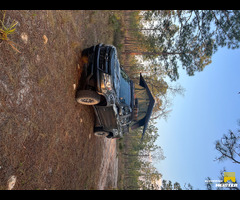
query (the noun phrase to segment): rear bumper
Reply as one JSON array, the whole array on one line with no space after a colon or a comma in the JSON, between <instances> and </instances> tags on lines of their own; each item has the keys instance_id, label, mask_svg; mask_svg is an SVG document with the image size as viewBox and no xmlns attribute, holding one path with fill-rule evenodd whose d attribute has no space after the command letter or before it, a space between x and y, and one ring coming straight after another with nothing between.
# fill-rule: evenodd
<instances>
[{"instance_id":1,"label":"rear bumper","mask_svg":"<svg viewBox=\"0 0 240 200\"><path fill-rule=\"evenodd\" d=\"M97 119L96 120L97 123L94 125L98 127L103 127L103 130L110 132L113 134L112 138L120 138L123 136L121 127L119 126L119 122L118 115L115 113L117 112L116 109L115 104L111 106L93 106L95 113Z\"/></svg>"},{"instance_id":2,"label":"rear bumper","mask_svg":"<svg viewBox=\"0 0 240 200\"><path fill-rule=\"evenodd\" d=\"M104 130L109 131L111 131L113 129L117 129L118 127L116 118L116 114L114 110L113 106L94 106L94 111L95 109L96 115L101 125L102 127L103 125Z\"/></svg>"}]
</instances>

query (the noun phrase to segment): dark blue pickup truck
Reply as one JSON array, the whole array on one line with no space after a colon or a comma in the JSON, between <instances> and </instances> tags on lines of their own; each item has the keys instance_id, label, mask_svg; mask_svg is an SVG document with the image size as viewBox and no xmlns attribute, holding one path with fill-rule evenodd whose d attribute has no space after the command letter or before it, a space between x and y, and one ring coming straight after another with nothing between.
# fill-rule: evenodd
<instances>
[{"instance_id":1,"label":"dark blue pickup truck","mask_svg":"<svg viewBox=\"0 0 240 200\"><path fill-rule=\"evenodd\" d=\"M140 80L139 84L134 84L120 64L117 55L117 51L115 47L111 45L98 44L82 51L82 56L87 58L88 61L85 65L86 80L76 94L76 101L81 104L88 105L92 105L94 109L96 117L94 132L95 136L105 136L108 138L121 138L124 134L129 132L129 128L134 129L144 125L143 134L144 135L154 104L154 99L142 75L140 73Z\"/></svg>"}]
</instances>

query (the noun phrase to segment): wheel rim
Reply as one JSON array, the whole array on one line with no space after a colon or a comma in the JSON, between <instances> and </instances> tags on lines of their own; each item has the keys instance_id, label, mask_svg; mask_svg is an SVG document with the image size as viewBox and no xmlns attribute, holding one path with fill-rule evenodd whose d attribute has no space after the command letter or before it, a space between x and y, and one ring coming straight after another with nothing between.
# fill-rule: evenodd
<instances>
[{"instance_id":1,"label":"wheel rim","mask_svg":"<svg viewBox=\"0 0 240 200\"><path fill-rule=\"evenodd\" d=\"M95 136L104 137L102 136L107 136L108 134L108 132L102 131L96 131L98 132L94 132Z\"/></svg>"},{"instance_id":2,"label":"wheel rim","mask_svg":"<svg viewBox=\"0 0 240 200\"><path fill-rule=\"evenodd\" d=\"M86 98L80 99L81 102L87 103L91 103L96 102L92 99Z\"/></svg>"},{"instance_id":3,"label":"wheel rim","mask_svg":"<svg viewBox=\"0 0 240 200\"><path fill-rule=\"evenodd\" d=\"M97 92L89 90L79 90L77 93L76 98L77 102L81 104L88 105L95 105L99 103L100 101L100 96Z\"/></svg>"},{"instance_id":4,"label":"wheel rim","mask_svg":"<svg viewBox=\"0 0 240 200\"><path fill-rule=\"evenodd\" d=\"M95 99L87 98L79 98L78 101L80 103L88 105L93 105L97 103L98 103Z\"/></svg>"}]
</instances>

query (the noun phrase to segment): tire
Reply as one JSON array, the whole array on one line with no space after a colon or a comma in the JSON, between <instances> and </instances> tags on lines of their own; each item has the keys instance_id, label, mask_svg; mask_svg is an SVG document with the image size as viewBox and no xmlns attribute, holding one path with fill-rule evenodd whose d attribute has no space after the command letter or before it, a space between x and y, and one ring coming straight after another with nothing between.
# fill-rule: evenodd
<instances>
[{"instance_id":1,"label":"tire","mask_svg":"<svg viewBox=\"0 0 240 200\"><path fill-rule=\"evenodd\" d=\"M109 132L105 131L95 131L94 134L95 136L100 137L107 137L109 134Z\"/></svg>"},{"instance_id":2,"label":"tire","mask_svg":"<svg viewBox=\"0 0 240 200\"><path fill-rule=\"evenodd\" d=\"M95 105L99 103L100 101L100 95L95 92L96 91L88 90L80 90L77 92L76 101L79 103L85 105Z\"/></svg>"},{"instance_id":3,"label":"tire","mask_svg":"<svg viewBox=\"0 0 240 200\"><path fill-rule=\"evenodd\" d=\"M94 130L94 135L98 137L107 137L111 134L107 131L103 130L103 128L101 127L95 127Z\"/></svg>"}]
</instances>

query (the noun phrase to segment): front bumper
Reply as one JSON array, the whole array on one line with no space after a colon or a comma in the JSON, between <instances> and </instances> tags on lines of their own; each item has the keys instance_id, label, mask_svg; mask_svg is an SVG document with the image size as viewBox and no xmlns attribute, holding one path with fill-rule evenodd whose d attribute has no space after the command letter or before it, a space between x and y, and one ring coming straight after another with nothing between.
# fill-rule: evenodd
<instances>
[{"instance_id":1,"label":"front bumper","mask_svg":"<svg viewBox=\"0 0 240 200\"><path fill-rule=\"evenodd\" d=\"M113 47L109 45L110 46L106 46L100 43L98 45L90 47L90 52L88 65L86 82L86 86L89 85L91 85L91 80L93 80L92 83L94 83L94 87L99 94L103 95L106 91L104 87L102 77L103 77L103 73L107 74L111 74L110 64L109 55L110 52Z\"/></svg>"}]
</instances>

